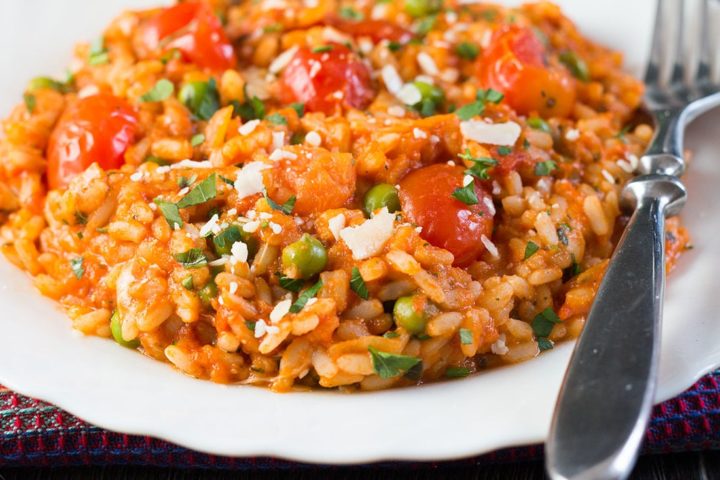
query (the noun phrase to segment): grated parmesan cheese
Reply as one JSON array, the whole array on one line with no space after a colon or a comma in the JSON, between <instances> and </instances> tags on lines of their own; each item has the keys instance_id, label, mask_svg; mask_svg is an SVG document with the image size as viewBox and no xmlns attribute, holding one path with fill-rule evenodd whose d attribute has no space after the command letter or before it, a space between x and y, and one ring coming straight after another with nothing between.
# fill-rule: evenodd
<instances>
[{"instance_id":1,"label":"grated parmesan cheese","mask_svg":"<svg viewBox=\"0 0 720 480\"><path fill-rule=\"evenodd\" d=\"M200 237L206 237L215 230L218 226L219 217L218 214L214 214L210 220L201 227L200 232Z\"/></svg>"},{"instance_id":2,"label":"grated parmesan cheese","mask_svg":"<svg viewBox=\"0 0 720 480\"><path fill-rule=\"evenodd\" d=\"M262 171L271 167L263 162L252 162L245 165L243 169L238 172L236 179L234 183L234 187L238 193L239 199L245 198L249 196L263 191L265 187L264 187Z\"/></svg>"},{"instance_id":3,"label":"grated parmesan cheese","mask_svg":"<svg viewBox=\"0 0 720 480\"><path fill-rule=\"evenodd\" d=\"M334 237L336 241L340 239L340 231L344 228L346 223L346 219L344 214L338 214L328 220L328 227Z\"/></svg>"},{"instance_id":4,"label":"grated parmesan cheese","mask_svg":"<svg viewBox=\"0 0 720 480\"><path fill-rule=\"evenodd\" d=\"M273 324L278 323L289 311L293 301L289 299L285 299L276 304L269 316L270 320Z\"/></svg>"},{"instance_id":5,"label":"grated parmesan cheese","mask_svg":"<svg viewBox=\"0 0 720 480\"><path fill-rule=\"evenodd\" d=\"M427 133L423 130L416 127L416 128L413 129L413 134L414 138L419 139L427 139Z\"/></svg>"},{"instance_id":6,"label":"grated parmesan cheese","mask_svg":"<svg viewBox=\"0 0 720 480\"><path fill-rule=\"evenodd\" d=\"M488 238L484 235L481 235L481 241L491 255L496 258L499 258L499 253L497 248L493 242Z\"/></svg>"},{"instance_id":7,"label":"grated parmesan cheese","mask_svg":"<svg viewBox=\"0 0 720 480\"><path fill-rule=\"evenodd\" d=\"M320 146L322 142L322 140L319 134L315 131L311 131L306 135L305 140L309 145L316 147Z\"/></svg>"},{"instance_id":8,"label":"grated parmesan cheese","mask_svg":"<svg viewBox=\"0 0 720 480\"><path fill-rule=\"evenodd\" d=\"M565 135L565 139L569 141L575 141L579 139L580 134L579 130L575 129L571 129L567 131Z\"/></svg>"},{"instance_id":9,"label":"grated parmesan cheese","mask_svg":"<svg viewBox=\"0 0 720 480\"><path fill-rule=\"evenodd\" d=\"M292 160L297 159L297 155L294 153L280 149L276 149L278 150L273 151L269 158L272 161L277 161L285 159Z\"/></svg>"},{"instance_id":10,"label":"grated parmesan cheese","mask_svg":"<svg viewBox=\"0 0 720 480\"><path fill-rule=\"evenodd\" d=\"M299 48L297 45L296 45L286 50L276 57L274 61L270 64L268 68L271 73L275 74L279 73L288 65L295 55Z\"/></svg>"},{"instance_id":11,"label":"grated parmesan cheese","mask_svg":"<svg viewBox=\"0 0 720 480\"><path fill-rule=\"evenodd\" d=\"M516 123L511 121L507 122L494 124L479 120L464 121L460 124L462 135L466 139L485 144L510 146L514 145L521 133L521 127Z\"/></svg>"},{"instance_id":12,"label":"grated parmesan cheese","mask_svg":"<svg viewBox=\"0 0 720 480\"><path fill-rule=\"evenodd\" d=\"M509 348L507 347L505 342L506 338L505 334L500 334L498 340L491 345L491 350L493 354L500 355L504 355L509 352Z\"/></svg>"},{"instance_id":13,"label":"grated parmesan cheese","mask_svg":"<svg viewBox=\"0 0 720 480\"><path fill-rule=\"evenodd\" d=\"M386 87L390 93L395 94L400 91L403 86L403 81L399 74L393 65L385 65L381 71L381 76Z\"/></svg>"},{"instance_id":14,"label":"grated parmesan cheese","mask_svg":"<svg viewBox=\"0 0 720 480\"><path fill-rule=\"evenodd\" d=\"M243 231L247 232L248 233L253 233L257 231L259 229L260 223L259 221L252 221L245 223L243 226Z\"/></svg>"},{"instance_id":15,"label":"grated parmesan cheese","mask_svg":"<svg viewBox=\"0 0 720 480\"><path fill-rule=\"evenodd\" d=\"M233 260L239 263L247 261L248 257L248 250L247 246L244 242L238 241L233 244L231 248L231 253Z\"/></svg>"},{"instance_id":16,"label":"grated parmesan cheese","mask_svg":"<svg viewBox=\"0 0 720 480\"><path fill-rule=\"evenodd\" d=\"M354 260L363 260L379 253L382 248L392 235L394 230L395 215L388 212L387 206L385 207L370 219L357 226L343 228L340 232L340 236L352 252Z\"/></svg>"},{"instance_id":17,"label":"grated parmesan cheese","mask_svg":"<svg viewBox=\"0 0 720 480\"><path fill-rule=\"evenodd\" d=\"M239 133L244 136L251 134L256 128L260 123L260 120L256 119L247 122L239 127L238 130Z\"/></svg>"},{"instance_id":18,"label":"grated parmesan cheese","mask_svg":"<svg viewBox=\"0 0 720 480\"><path fill-rule=\"evenodd\" d=\"M422 100L422 95L419 89L415 85L411 84L406 84L396 93L396 97L402 102L407 105L414 105L418 103Z\"/></svg>"},{"instance_id":19,"label":"grated parmesan cheese","mask_svg":"<svg viewBox=\"0 0 720 480\"><path fill-rule=\"evenodd\" d=\"M416 59L418 64L425 74L432 76L436 76L439 74L439 70L434 60L427 52L422 52L417 55Z\"/></svg>"}]
</instances>

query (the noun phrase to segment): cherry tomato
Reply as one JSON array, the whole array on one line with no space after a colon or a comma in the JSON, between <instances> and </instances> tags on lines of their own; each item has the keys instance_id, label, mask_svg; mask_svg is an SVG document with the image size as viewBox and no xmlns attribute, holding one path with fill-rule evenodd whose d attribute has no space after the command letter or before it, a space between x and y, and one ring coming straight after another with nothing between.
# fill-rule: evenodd
<instances>
[{"instance_id":1,"label":"cherry tomato","mask_svg":"<svg viewBox=\"0 0 720 480\"><path fill-rule=\"evenodd\" d=\"M336 17L328 18L328 23L336 27L341 31L346 33L354 37L370 37L375 44L385 40L402 43L410 41L414 36L411 32L396 24L385 20L366 20L354 21Z\"/></svg>"},{"instance_id":2,"label":"cherry tomato","mask_svg":"<svg viewBox=\"0 0 720 480\"><path fill-rule=\"evenodd\" d=\"M298 102L304 103L307 111L323 112L329 115L335 113L342 104L347 107L363 109L375 98L369 68L354 55L346 46L333 44L318 49L300 48L284 70L281 78L283 86L281 92L282 100L287 103Z\"/></svg>"},{"instance_id":3,"label":"cherry tomato","mask_svg":"<svg viewBox=\"0 0 720 480\"><path fill-rule=\"evenodd\" d=\"M180 51L186 59L201 67L216 71L230 68L234 66L236 62L234 50L225 33L219 20L206 3L197 1L189 1L164 9L159 13L142 24L138 32L138 42L141 49L149 53L160 54L176 49Z\"/></svg>"},{"instance_id":4,"label":"cherry tomato","mask_svg":"<svg viewBox=\"0 0 720 480\"><path fill-rule=\"evenodd\" d=\"M440 163L421 168L410 173L400 183L400 200L403 213L414 223L422 227L421 237L435 246L443 248L453 253L455 266L466 266L476 260L485 248L480 236L484 235L490 238L493 228L493 214L487 203L492 197L476 180L474 189L479 201L476 205L468 205L452 197L453 192L463 184L464 168Z\"/></svg>"},{"instance_id":5,"label":"cherry tomato","mask_svg":"<svg viewBox=\"0 0 720 480\"><path fill-rule=\"evenodd\" d=\"M124 162L124 153L134 140L138 120L132 107L124 100L108 93L101 93L96 95L82 98L67 108L55 127L50 137L47 150L48 162L48 180L50 188L55 189L64 187L77 175L81 173L93 163L97 163L106 170L119 168Z\"/></svg>"},{"instance_id":6,"label":"cherry tomato","mask_svg":"<svg viewBox=\"0 0 720 480\"><path fill-rule=\"evenodd\" d=\"M566 69L560 66L550 66L546 64L546 53L543 45L530 29L510 24L496 31L490 44L478 61L478 77L483 87L495 89L503 93L509 105L522 114L537 112L544 117L565 117L571 112L575 98L575 81Z\"/></svg>"}]
</instances>

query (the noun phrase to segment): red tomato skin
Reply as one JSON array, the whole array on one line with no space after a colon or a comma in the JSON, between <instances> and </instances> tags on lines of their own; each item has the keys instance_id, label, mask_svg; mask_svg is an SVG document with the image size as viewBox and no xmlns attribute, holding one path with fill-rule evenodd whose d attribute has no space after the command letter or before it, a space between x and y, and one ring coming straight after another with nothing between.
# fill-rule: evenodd
<instances>
[{"instance_id":1,"label":"red tomato skin","mask_svg":"<svg viewBox=\"0 0 720 480\"><path fill-rule=\"evenodd\" d=\"M305 110L312 112L321 112L331 115L342 105L351 108L363 109L373 100L375 95L369 69L346 46L332 43L332 50L324 52L313 52L310 48L304 47L300 48L285 68L281 78L282 86L281 93L282 101L286 103L299 102L305 104Z\"/></svg>"},{"instance_id":2,"label":"red tomato skin","mask_svg":"<svg viewBox=\"0 0 720 480\"><path fill-rule=\"evenodd\" d=\"M531 30L515 25L507 25L496 31L490 44L478 61L477 73L481 84L487 88L492 88L503 93L508 104L521 114L539 113L544 117L566 117L572 110L576 94L575 81L564 68L546 65L544 47Z\"/></svg>"},{"instance_id":3,"label":"red tomato skin","mask_svg":"<svg viewBox=\"0 0 720 480\"><path fill-rule=\"evenodd\" d=\"M336 27L341 31L355 37L370 37L375 44L385 40L402 43L410 41L413 37L413 33L394 23L383 20L365 20L353 21L337 17L330 17L327 23Z\"/></svg>"},{"instance_id":4,"label":"red tomato skin","mask_svg":"<svg viewBox=\"0 0 720 480\"><path fill-rule=\"evenodd\" d=\"M493 226L493 214L487 204L487 200L492 201L490 194L476 181L475 191L479 201L477 205L468 205L452 197L453 192L462 186L464 175L464 168L440 163L421 168L410 173L400 183L399 196L403 212L410 221L422 227L421 236L433 245L447 250L454 254L454 266L464 267L476 260L485 249L480 236L491 237Z\"/></svg>"},{"instance_id":5,"label":"red tomato skin","mask_svg":"<svg viewBox=\"0 0 720 480\"><path fill-rule=\"evenodd\" d=\"M176 49L180 51L186 59L201 67L216 71L221 71L233 67L236 63L236 57L232 46L225 33L219 20L205 3L194 1L189 1L167 8L145 22L139 29L140 41L146 51L159 54Z\"/></svg>"},{"instance_id":6,"label":"red tomato skin","mask_svg":"<svg viewBox=\"0 0 720 480\"><path fill-rule=\"evenodd\" d=\"M66 109L51 134L47 148L48 168L48 182L51 189L65 188L72 179L94 163L98 163L104 170L116 169L123 165L125 151L134 142L138 120L135 112L126 101L106 92L80 99Z\"/></svg>"}]
</instances>

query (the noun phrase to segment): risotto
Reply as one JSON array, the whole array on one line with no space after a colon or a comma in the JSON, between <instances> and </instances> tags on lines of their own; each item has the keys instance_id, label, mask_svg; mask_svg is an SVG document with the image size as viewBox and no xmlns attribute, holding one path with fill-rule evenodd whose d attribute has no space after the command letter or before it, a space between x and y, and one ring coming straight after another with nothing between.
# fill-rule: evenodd
<instances>
[{"instance_id":1,"label":"risotto","mask_svg":"<svg viewBox=\"0 0 720 480\"><path fill-rule=\"evenodd\" d=\"M7 259L30 274L41 293L61 303L76 329L171 364L188 375L217 382L265 385L278 392L310 387L373 390L466 376L490 367L528 360L579 334L625 221L618 204L619 190L632 177L653 130L637 113L644 86L621 70L621 55L586 40L554 4L538 3L510 8L468 0L345 1L341 0L192 0L166 8L123 13L94 42L78 44L66 78L37 77L29 83L23 100L4 121L0 145L0 248ZM667 258L670 268L689 241L677 219L668 220Z\"/></svg>"}]
</instances>

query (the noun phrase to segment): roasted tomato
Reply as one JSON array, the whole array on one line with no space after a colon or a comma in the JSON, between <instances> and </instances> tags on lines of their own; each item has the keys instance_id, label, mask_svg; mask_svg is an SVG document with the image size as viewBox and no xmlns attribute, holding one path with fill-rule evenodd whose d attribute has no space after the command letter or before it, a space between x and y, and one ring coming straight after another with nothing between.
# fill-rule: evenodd
<instances>
[{"instance_id":1,"label":"roasted tomato","mask_svg":"<svg viewBox=\"0 0 720 480\"><path fill-rule=\"evenodd\" d=\"M403 43L410 41L414 37L411 32L396 24L385 20L365 20L353 21L338 17L333 17L328 19L328 23L336 27L341 31L346 33L354 37L368 37L372 39L374 43L378 43L384 40Z\"/></svg>"},{"instance_id":2,"label":"roasted tomato","mask_svg":"<svg viewBox=\"0 0 720 480\"><path fill-rule=\"evenodd\" d=\"M565 117L570 113L574 103L576 86L573 78L564 67L547 65L545 49L532 30L514 25L501 27L494 35L490 45L478 60L478 76L481 84L487 88L492 88L503 93L509 105L522 114L537 112L544 117Z\"/></svg>"},{"instance_id":3,"label":"roasted tomato","mask_svg":"<svg viewBox=\"0 0 720 480\"><path fill-rule=\"evenodd\" d=\"M135 42L136 47L144 54L160 54L176 49L181 52L186 59L201 67L216 71L230 68L234 66L236 62L234 50L225 33L219 20L206 3L197 1L189 1L164 9L159 13L143 23L139 29Z\"/></svg>"},{"instance_id":4,"label":"roasted tomato","mask_svg":"<svg viewBox=\"0 0 720 480\"><path fill-rule=\"evenodd\" d=\"M55 189L66 186L72 178L81 173L90 165L97 162L103 169L117 169L124 163L123 156L127 148L133 143L137 126L137 117L131 106L124 100L108 93L102 93L80 99L66 109L50 136L47 150L48 164L48 181L50 188Z\"/></svg>"},{"instance_id":5,"label":"roasted tomato","mask_svg":"<svg viewBox=\"0 0 720 480\"><path fill-rule=\"evenodd\" d=\"M451 196L456 189L462 187L464 172L463 168L442 163L421 168L410 173L401 182L399 195L403 213L414 223L422 227L421 237L434 245L448 250L455 256L454 262L455 266L466 266L476 260L485 248L480 236L484 235L490 238L493 228L493 213L488 204L493 199L476 180L474 189L479 202L474 205L468 205Z\"/></svg>"},{"instance_id":6,"label":"roasted tomato","mask_svg":"<svg viewBox=\"0 0 720 480\"><path fill-rule=\"evenodd\" d=\"M282 100L287 103L298 102L304 103L307 111L323 112L329 115L335 113L341 105L352 108L364 109L375 97L369 68L353 54L351 50L342 45L333 44L313 49L305 47L298 50L283 72L281 80L283 85L281 92Z\"/></svg>"},{"instance_id":7,"label":"roasted tomato","mask_svg":"<svg viewBox=\"0 0 720 480\"><path fill-rule=\"evenodd\" d=\"M265 171L265 183L268 195L276 202L284 203L293 196L297 197L293 212L301 215L318 214L330 209L343 207L352 198L356 182L356 176L352 156L347 153L330 152L322 148L312 149L298 146L285 148L292 154L274 163L274 168Z\"/></svg>"}]
</instances>

